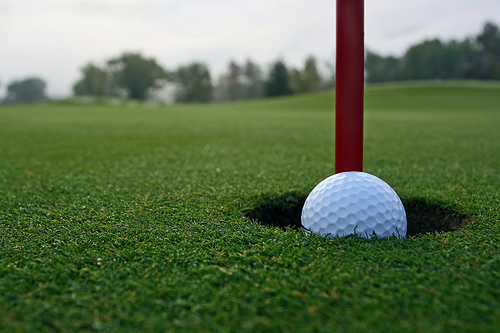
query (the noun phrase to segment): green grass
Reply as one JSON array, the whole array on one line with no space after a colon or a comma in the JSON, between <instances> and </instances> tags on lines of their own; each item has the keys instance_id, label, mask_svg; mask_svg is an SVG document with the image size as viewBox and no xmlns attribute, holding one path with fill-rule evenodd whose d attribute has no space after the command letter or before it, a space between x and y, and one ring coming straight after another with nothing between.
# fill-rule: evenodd
<instances>
[{"instance_id":1,"label":"green grass","mask_svg":"<svg viewBox=\"0 0 500 333\"><path fill-rule=\"evenodd\" d=\"M317 183L334 172L334 95L329 92L271 100L206 106L116 106L63 104L0 106L0 331L173 331L406 332L441 332L458 331L491 332L500 330L500 235L499 230L500 196L500 83L453 82L371 86L366 89L365 136L365 170L387 181L403 199L429 202L469 218L469 226L454 232L419 235L402 240L368 240L350 237L329 239L292 230L267 227L248 219L245 215L266 200L304 198Z\"/></svg>"}]
</instances>

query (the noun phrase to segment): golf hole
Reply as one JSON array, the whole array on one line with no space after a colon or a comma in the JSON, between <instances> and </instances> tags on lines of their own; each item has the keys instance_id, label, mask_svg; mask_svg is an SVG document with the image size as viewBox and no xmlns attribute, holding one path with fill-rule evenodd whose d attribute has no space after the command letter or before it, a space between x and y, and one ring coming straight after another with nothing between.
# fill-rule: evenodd
<instances>
[{"instance_id":1,"label":"golf hole","mask_svg":"<svg viewBox=\"0 0 500 333\"><path fill-rule=\"evenodd\" d=\"M456 208L445 203L431 202L422 198L403 198L402 200L406 211L408 226L407 236L414 236L429 233L437 233L454 231L467 225L470 221L470 217L459 213ZM275 227L285 229L289 228L297 230L302 229L301 220L301 216L302 208L307 197L308 196L292 192L290 193L264 198L260 198L256 207L245 214L246 217L259 223L264 226Z\"/></svg>"}]
</instances>

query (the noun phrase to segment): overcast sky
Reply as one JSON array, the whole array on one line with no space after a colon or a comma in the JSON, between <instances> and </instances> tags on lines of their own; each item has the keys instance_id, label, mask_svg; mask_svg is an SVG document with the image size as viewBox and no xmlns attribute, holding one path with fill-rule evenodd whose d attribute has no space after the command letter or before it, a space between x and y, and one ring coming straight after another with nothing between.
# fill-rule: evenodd
<instances>
[{"instance_id":1,"label":"overcast sky","mask_svg":"<svg viewBox=\"0 0 500 333\"><path fill-rule=\"evenodd\" d=\"M49 96L70 95L72 84L79 79L81 67L90 61L99 64L126 51L141 52L148 57L155 57L166 69L175 69L178 65L194 61L203 61L209 65L214 74L223 70L231 58L241 63L248 57L265 67L280 56L291 66L302 66L307 55L314 54L320 62L333 61L335 49L335 0L0 0L0 96L4 95L7 84L13 80L37 75L47 82ZM438 37L444 40L461 39L478 34L487 20L500 26L500 0L365 0L365 45L371 50L384 55L401 55L409 46L425 39Z\"/></svg>"}]
</instances>

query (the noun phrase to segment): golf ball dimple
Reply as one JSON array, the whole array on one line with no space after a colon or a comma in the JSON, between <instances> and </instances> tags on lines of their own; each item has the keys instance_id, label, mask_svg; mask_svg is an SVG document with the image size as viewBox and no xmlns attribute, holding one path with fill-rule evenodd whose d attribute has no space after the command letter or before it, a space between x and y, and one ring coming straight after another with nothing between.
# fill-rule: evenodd
<instances>
[{"instance_id":1,"label":"golf ball dimple","mask_svg":"<svg viewBox=\"0 0 500 333\"><path fill-rule=\"evenodd\" d=\"M407 232L407 221L405 209L397 193L386 183L377 177L363 172L352 171L336 174L327 178L318 184L311 192L306 200L302 211L301 220L303 226L314 233L333 236L344 236L355 233L360 236L368 238L375 234L381 238L394 236L405 237Z\"/></svg>"}]
</instances>

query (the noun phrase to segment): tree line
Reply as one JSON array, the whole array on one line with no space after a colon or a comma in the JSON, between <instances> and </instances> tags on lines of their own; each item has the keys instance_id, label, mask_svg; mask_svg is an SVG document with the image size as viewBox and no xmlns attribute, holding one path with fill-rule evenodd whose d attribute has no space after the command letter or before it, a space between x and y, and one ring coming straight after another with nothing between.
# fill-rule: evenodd
<instances>
[{"instance_id":1,"label":"tree line","mask_svg":"<svg viewBox=\"0 0 500 333\"><path fill-rule=\"evenodd\" d=\"M402 57L388 56L384 57L368 50L366 53L365 62L366 81L369 83L408 80L449 79L467 79L496 80L500 79L500 30L495 24L487 22L478 36L446 42L436 39L426 40L409 48Z\"/></svg>"},{"instance_id":2,"label":"tree line","mask_svg":"<svg viewBox=\"0 0 500 333\"><path fill-rule=\"evenodd\" d=\"M277 96L316 91L324 88L333 82L333 75L329 78L323 78L320 74L315 56L308 56L305 61L303 68L289 68L283 59L279 59L272 63L265 77L261 67L250 59L240 64L234 61L230 61L225 72L220 75L215 86L215 99L219 101L232 101Z\"/></svg>"},{"instance_id":3,"label":"tree line","mask_svg":"<svg viewBox=\"0 0 500 333\"><path fill-rule=\"evenodd\" d=\"M80 78L73 86L73 96L89 96L98 98L113 97L143 100L155 98L163 90L177 103L200 103L214 101L232 101L310 92L334 87L334 70L326 77L321 77L316 58L312 55L306 58L302 68L290 68L283 59L278 59L264 71L260 65L249 59L241 63L231 60L224 71L214 79L208 66L202 62L193 62L180 66L173 70L166 70L156 59L146 57L139 53L126 53L105 61L103 67L90 62L81 68ZM479 35L459 41L442 42L438 39L427 40L412 46L400 57L389 56L385 57L367 49L365 60L366 83L406 80L437 79L500 79L500 29L494 24L487 21ZM33 77L8 83L6 96L2 102L9 103L39 101L47 98L45 92L47 84L42 78Z\"/></svg>"},{"instance_id":4,"label":"tree line","mask_svg":"<svg viewBox=\"0 0 500 333\"><path fill-rule=\"evenodd\" d=\"M178 103L201 103L213 101L231 101L285 95L289 94L316 91L322 87L322 80L317 67L317 60L311 55L306 60L303 69L289 69L284 60L279 59L271 65L267 75L259 65L250 59L241 64L230 60L226 70L215 81L212 77L209 67L202 62L194 62L183 65L172 71L168 71L153 58L148 58L139 53L124 53L119 56L108 60L103 67L90 62L81 68L81 78L72 86L74 96L99 98L112 97L136 100L145 100L157 98L159 92L166 90L168 94L173 95L174 101ZM3 102L8 103L40 101L46 99L45 90L47 85L41 78L29 78L24 80L11 82L7 88L7 95Z\"/></svg>"},{"instance_id":5,"label":"tree line","mask_svg":"<svg viewBox=\"0 0 500 333\"><path fill-rule=\"evenodd\" d=\"M150 99L156 92L170 87L176 103L198 103L214 101L230 101L259 98L269 96L277 96L319 90L321 85L321 78L318 71L316 59L311 55L307 58L303 69L289 69L282 59L277 60L271 67L266 76L261 67L249 58L241 65L231 59L226 70L215 81L207 65L201 62L194 62L180 66L172 71L168 71L153 58L147 58L139 53L125 53L108 61L103 69L91 63L81 69L82 78L73 86L74 96L117 97L141 100Z\"/></svg>"},{"instance_id":6,"label":"tree line","mask_svg":"<svg viewBox=\"0 0 500 333\"><path fill-rule=\"evenodd\" d=\"M10 82L7 88L7 94L2 101L0 99L0 104L2 103L6 104L28 102L33 102L42 101L46 99L46 94L45 92L47 84L43 79L36 77L31 77L21 80L17 80Z\"/></svg>"},{"instance_id":7,"label":"tree line","mask_svg":"<svg viewBox=\"0 0 500 333\"><path fill-rule=\"evenodd\" d=\"M153 91L162 88L170 82L176 82L177 86L176 97L179 102L183 101L202 102L211 101L212 88L210 72L207 66L202 63L195 62L185 66L181 66L174 72L168 72L153 58L147 58L139 53L126 53L107 61L106 66L102 68L90 63L81 69L82 78L73 85L74 96L112 97L127 98L137 100L146 100Z\"/></svg>"}]
</instances>

